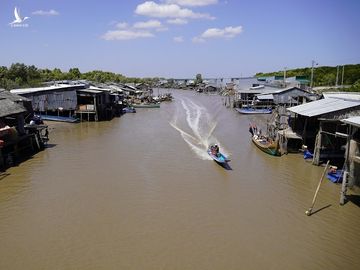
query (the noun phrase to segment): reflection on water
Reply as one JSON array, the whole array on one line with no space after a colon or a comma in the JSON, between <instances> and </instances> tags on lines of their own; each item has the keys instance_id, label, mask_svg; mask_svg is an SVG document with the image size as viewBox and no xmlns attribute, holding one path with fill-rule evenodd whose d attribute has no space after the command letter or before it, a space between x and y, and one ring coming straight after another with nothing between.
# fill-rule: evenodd
<instances>
[{"instance_id":1,"label":"reflection on water","mask_svg":"<svg viewBox=\"0 0 360 270\"><path fill-rule=\"evenodd\" d=\"M359 206L351 202L340 208L338 203L340 187L325 180L319 192L314 211L324 208L309 218L304 213L310 206L322 169L305 162L300 155L289 155L277 158L264 154L251 143L248 128L249 122L266 123L266 116L245 116L223 106L220 97L195 94L190 91L174 91L175 101L162 104L160 109L139 109L136 114L128 114L108 122L72 124L52 124L51 142L54 146L19 165L6 171L7 177L0 176L0 269L290 269L357 269L360 262ZM209 160L205 151L208 143L216 142L231 155L231 170L226 170Z\"/></svg>"}]
</instances>

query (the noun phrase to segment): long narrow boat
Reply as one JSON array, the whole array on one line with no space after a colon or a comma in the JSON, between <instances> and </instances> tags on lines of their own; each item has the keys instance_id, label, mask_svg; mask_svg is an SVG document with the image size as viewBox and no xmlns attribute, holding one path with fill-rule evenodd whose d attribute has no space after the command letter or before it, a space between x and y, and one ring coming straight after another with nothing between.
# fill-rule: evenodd
<instances>
[{"instance_id":1,"label":"long narrow boat","mask_svg":"<svg viewBox=\"0 0 360 270\"><path fill-rule=\"evenodd\" d=\"M230 161L230 159L220 152L218 151L217 153L212 150L212 146L211 144L207 150L207 152L212 159L217 162L221 164L225 164Z\"/></svg>"},{"instance_id":2,"label":"long narrow boat","mask_svg":"<svg viewBox=\"0 0 360 270\"><path fill-rule=\"evenodd\" d=\"M160 108L160 103L144 103L140 104L132 104L132 107L137 108Z\"/></svg>"},{"instance_id":3,"label":"long narrow boat","mask_svg":"<svg viewBox=\"0 0 360 270\"><path fill-rule=\"evenodd\" d=\"M252 138L253 143L261 150L266 153L275 156L281 156L281 154L279 150L279 145L277 141L269 141L265 138L257 136L259 135L254 135Z\"/></svg>"},{"instance_id":4,"label":"long narrow boat","mask_svg":"<svg viewBox=\"0 0 360 270\"><path fill-rule=\"evenodd\" d=\"M49 121L66 122L71 123L75 123L79 122L79 119L71 117L56 116L48 115L35 115L41 118L42 120Z\"/></svg>"},{"instance_id":5,"label":"long narrow boat","mask_svg":"<svg viewBox=\"0 0 360 270\"><path fill-rule=\"evenodd\" d=\"M224 155L222 153L218 153L217 155L212 154L210 150L207 151L211 158L215 161L219 163L226 163L230 161L230 159L229 159Z\"/></svg>"},{"instance_id":6,"label":"long narrow boat","mask_svg":"<svg viewBox=\"0 0 360 270\"><path fill-rule=\"evenodd\" d=\"M261 109L259 108L254 108L248 107L246 108L235 108L235 110L242 114L270 114L272 113L272 109L266 108Z\"/></svg>"}]
</instances>

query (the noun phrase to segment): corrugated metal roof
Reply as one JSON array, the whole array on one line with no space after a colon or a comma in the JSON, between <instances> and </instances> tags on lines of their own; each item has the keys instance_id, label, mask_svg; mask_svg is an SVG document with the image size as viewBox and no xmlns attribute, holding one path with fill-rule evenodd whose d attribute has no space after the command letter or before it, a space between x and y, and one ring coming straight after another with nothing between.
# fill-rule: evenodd
<instances>
[{"instance_id":1,"label":"corrugated metal roof","mask_svg":"<svg viewBox=\"0 0 360 270\"><path fill-rule=\"evenodd\" d=\"M64 89L69 88L69 89L73 88L75 89L79 87L80 86L84 86L80 84L76 85L70 85L64 84L62 85L55 85L44 87L31 88L17 89L10 90L11 93L17 94L19 95L33 93L45 91L51 91Z\"/></svg>"},{"instance_id":2,"label":"corrugated metal roof","mask_svg":"<svg viewBox=\"0 0 360 270\"><path fill-rule=\"evenodd\" d=\"M242 94L268 94L273 93L277 90L271 87L264 87L266 88L254 89L241 89L236 91L237 93Z\"/></svg>"},{"instance_id":3,"label":"corrugated metal roof","mask_svg":"<svg viewBox=\"0 0 360 270\"><path fill-rule=\"evenodd\" d=\"M79 90L78 91L78 92L85 93L96 94L103 93L103 91L97 90L85 89L81 89Z\"/></svg>"},{"instance_id":4,"label":"corrugated metal roof","mask_svg":"<svg viewBox=\"0 0 360 270\"><path fill-rule=\"evenodd\" d=\"M360 100L360 93L354 92L324 92L323 94L324 98L335 98L351 100Z\"/></svg>"},{"instance_id":5,"label":"corrugated metal roof","mask_svg":"<svg viewBox=\"0 0 360 270\"><path fill-rule=\"evenodd\" d=\"M17 114L26 112L26 109L21 105L15 102L5 98L4 99L0 99L0 117L4 117Z\"/></svg>"},{"instance_id":6,"label":"corrugated metal roof","mask_svg":"<svg viewBox=\"0 0 360 270\"><path fill-rule=\"evenodd\" d=\"M86 89L90 90L101 91L105 91L110 92L111 90L111 88L103 88L92 86L90 86L90 87Z\"/></svg>"},{"instance_id":7,"label":"corrugated metal roof","mask_svg":"<svg viewBox=\"0 0 360 270\"><path fill-rule=\"evenodd\" d=\"M355 116L357 117L351 117L343 120L341 121L347 124L354 125L352 126L360 127L360 116Z\"/></svg>"},{"instance_id":8,"label":"corrugated metal roof","mask_svg":"<svg viewBox=\"0 0 360 270\"><path fill-rule=\"evenodd\" d=\"M323 99L296 106L288 108L287 110L288 110L297 114L298 114L309 117L317 116L346 109L358 106L360 106L360 101L349 100L345 100L334 98L325 98L327 99Z\"/></svg>"},{"instance_id":9,"label":"corrugated metal roof","mask_svg":"<svg viewBox=\"0 0 360 270\"><path fill-rule=\"evenodd\" d=\"M10 100L15 102L19 102L23 101L27 102L31 101L31 100L25 97L15 94L14 94L9 91L2 89L0 89L0 98L6 98Z\"/></svg>"}]
</instances>

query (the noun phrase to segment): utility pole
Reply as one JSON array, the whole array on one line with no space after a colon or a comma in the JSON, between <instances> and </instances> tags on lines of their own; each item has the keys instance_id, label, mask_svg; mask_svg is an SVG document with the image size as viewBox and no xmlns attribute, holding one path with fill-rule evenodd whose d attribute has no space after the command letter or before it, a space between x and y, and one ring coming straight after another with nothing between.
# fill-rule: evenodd
<instances>
[{"instance_id":1,"label":"utility pole","mask_svg":"<svg viewBox=\"0 0 360 270\"><path fill-rule=\"evenodd\" d=\"M310 88L312 89L313 87L314 71L314 66L319 64L314 61L316 60L312 60L311 76Z\"/></svg>"},{"instance_id":2,"label":"utility pole","mask_svg":"<svg viewBox=\"0 0 360 270\"><path fill-rule=\"evenodd\" d=\"M344 64L343 66L342 75L342 79L341 84L343 88L344 84L343 86L344 78Z\"/></svg>"},{"instance_id":3,"label":"utility pole","mask_svg":"<svg viewBox=\"0 0 360 270\"><path fill-rule=\"evenodd\" d=\"M286 71L287 67L284 67L284 74L283 78L284 76L283 81L284 87L286 87Z\"/></svg>"},{"instance_id":4,"label":"utility pole","mask_svg":"<svg viewBox=\"0 0 360 270\"><path fill-rule=\"evenodd\" d=\"M337 88L338 84L339 70L339 64L337 67L336 79L336 83L335 85Z\"/></svg>"}]
</instances>

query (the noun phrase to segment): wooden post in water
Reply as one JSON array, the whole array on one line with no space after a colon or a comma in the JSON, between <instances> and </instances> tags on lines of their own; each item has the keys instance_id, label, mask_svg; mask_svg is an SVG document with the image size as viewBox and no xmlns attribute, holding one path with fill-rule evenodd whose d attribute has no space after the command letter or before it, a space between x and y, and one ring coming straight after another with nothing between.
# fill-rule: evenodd
<instances>
[{"instance_id":1,"label":"wooden post in water","mask_svg":"<svg viewBox=\"0 0 360 270\"><path fill-rule=\"evenodd\" d=\"M316 137L315 145L314 150L314 154L312 164L315 165L319 165L320 163L320 153L322 142L322 125L320 122L320 128L318 133Z\"/></svg>"},{"instance_id":2,"label":"wooden post in water","mask_svg":"<svg viewBox=\"0 0 360 270\"><path fill-rule=\"evenodd\" d=\"M324 177L329 165L330 160L328 160L326 164L325 168L319 182L315 193L314 196L311 207L304 213L308 216L309 216L313 213L312 212L315 202L319 189Z\"/></svg>"},{"instance_id":3,"label":"wooden post in water","mask_svg":"<svg viewBox=\"0 0 360 270\"><path fill-rule=\"evenodd\" d=\"M4 162L4 158L2 154L2 150L0 148L0 169L4 168L4 164L5 166Z\"/></svg>"},{"instance_id":4,"label":"wooden post in water","mask_svg":"<svg viewBox=\"0 0 360 270\"><path fill-rule=\"evenodd\" d=\"M348 172L346 171L344 171L343 176L342 185L340 195L340 205L344 205L346 200L347 183Z\"/></svg>"},{"instance_id":5,"label":"wooden post in water","mask_svg":"<svg viewBox=\"0 0 360 270\"><path fill-rule=\"evenodd\" d=\"M38 136L38 133L35 133L34 136L37 148L37 151L41 150L40 144Z\"/></svg>"},{"instance_id":6,"label":"wooden post in water","mask_svg":"<svg viewBox=\"0 0 360 270\"><path fill-rule=\"evenodd\" d=\"M95 115L95 119L93 119L97 122L98 121L98 117L97 102L97 98L95 94L94 99L94 105Z\"/></svg>"},{"instance_id":7,"label":"wooden post in water","mask_svg":"<svg viewBox=\"0 0 360 270\"><path fill-rule=\"evenodd\" d=\"M342 185L340 195L340 205L344 205L346 200L347 182L348 173L350 165L349 167L350 146L350 142L352 138L351 135L351 125L348 130L347 142L346 147L346 154L344 163L344 167L345 169L343 175Z\"/></svg>"},{"instance_id":8,"label":"wooden post in water","mask_svg":"<svg viewBox=\"0 0 360 270\"><path fill-rule=\"evenodd\" d=\"M303 143L306 144L306 132L308 120L308 118L305 119L305 120L303 132L302 136L303 138Z\"/></svg>"}]
</instances>

